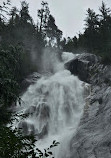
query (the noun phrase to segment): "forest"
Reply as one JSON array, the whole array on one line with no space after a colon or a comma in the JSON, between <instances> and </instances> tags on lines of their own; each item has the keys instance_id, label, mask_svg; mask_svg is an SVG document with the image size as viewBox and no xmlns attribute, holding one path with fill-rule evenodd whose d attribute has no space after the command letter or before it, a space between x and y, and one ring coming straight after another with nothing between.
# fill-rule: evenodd
<instances>
[{"instance_id":1,"label":"forest","mask_svg":"<svg viewBox=\"0 0 111 158\"><path fill-rule=\"evenodd\" d=\"M102 57L103 61L103 63L109 64L111 61L111 24L111 11L109 7L103 2L102 3L101 7L99 7L99 10L100 14L96 14L96 12L92 9L88 8L86 12L85 24L84 29L84 33L80 33L79 32L78 37L70 38L70 36L67 40L67 43L65 42L66 40L64 39L65 44L63 47L65 51L69 51L73 52L78 51L76 52L82 51L98 55Z\"/></svg>"},{"instance_id":2,"label":"forest","mask_svg":"<svg viewBox=\"0 0 111 158\"><path fill-rule=\"evenodd\" d=\"M19 10L16 6L12 6L10 0L6 0L0 7L0 158L19 158L17 157L24 158L29 156L36 157L34 149L33 150L35 140L34 136L24 136L16 130L12 130L11 127L7 127L7 124L12 121L10 117L14 114L10 110L11 105L16 106L16 102L21 102L21 98L19 96L22 91L22 87L21 83L26 77L34 72L41 72L41 59L44 49L47 49L55 52L57 56L60 56L61 52L69 52L78 53L85 52L95 54L101 56L103 64L111 64L111 11L109 7L103 2L99 9L99 15L92 9L88 8L86 12L84 31L83 33L78 32L78 36L74 36L73 38L68 37L68 38L63 37L63 33L56 24L55 19L51 13L47 2L42 1L41 7L37 12L37 23L35 23L29 12L29 4L25 1L21 1L21 9ZM51 153L46 151L44 156L48 157ZM43 156L41 152L37 148L37 152L39 152L41 157ZM55 141L52 146L58 146ZM27 150L24 153L24 147Z\"/></svg>"}]
</instances>

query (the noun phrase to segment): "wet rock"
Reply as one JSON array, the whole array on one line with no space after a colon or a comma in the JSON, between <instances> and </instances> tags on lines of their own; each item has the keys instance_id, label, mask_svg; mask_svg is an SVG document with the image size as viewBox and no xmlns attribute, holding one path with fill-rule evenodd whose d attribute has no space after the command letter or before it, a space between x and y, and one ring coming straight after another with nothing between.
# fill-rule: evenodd
<instances>
[{"instance_id":1,"label":"wet rock","mask_svg":"<svg viewBox=\"0 0 111 158\"><path fill-rule=\"evenodd\" d=\"M42 120L47 119L50 117L50 109L48 105L45 104L47 103L43 103L40 105L39 106L37 109L37 116L39 113L40 116L41 121Z\"/></svg>"},{"instance_id":2,"label":"wet rock","mask_svg":"<svg viewBox=\"0 0 111 158\"><path fill-rule=\"evenodd\" d=\"M65 64L65 67L69 70L70 70L71 73L78 76L80 80L88 82L88 68L89 62L87 61L82 61L78 59L73 59L73 60Z\"/></svg>"},{"instance_id":3,"label":"wet rock","mask_svg":"<svg viewBox=\"0 0 111 158\"><path fill-rule=\"evenodd\" d=\"M89 82L90 76L90 67L94 65L99 61L100 61L100 58L95 55L91 54L83 54L85 53L78 55L76 58L70 61L65 64L65 69L66 67L69 71L70 70L71 73L78 76L80 80L87 82Z\"/></svg>"},{"instance_id":4,"label":"wet rock","mask_svg":"<svg viewBox=\"0 0 111 158\"><path fill-rule=\"evenodd\" d=\"M97 63L99 61L101 61L101 57L97 56L93 54L85 53L81 53L83 54L80 54L76 57L81 60L88 61L89 63L89 65L93 65Z\"/></svg>"},{"instance_id":5,"label":"wet rock","mask_svg":"<svg viewBox=\"0 0 111 158\"><path fill-rule=\"evenodd\" d=\"M70 158L111 158L111 66L103 65L101 64L100 60L96 60L96 57L93 58L93 61L91 56L91 58L86 55L88 57L86 58L89 62L88 67L88 71L87 71L89 79L87 80L90 82L91 86L91 93L88 97L88 103L89 105L85 109L78 128L76 133L73 138L70 145L71 150L71 154ZM77 59L82 61L82 55L81 58ZM85 60L85 55L83 55L83 59ZM86 70L84 67L84 72ZM81 68L82 72L83 68ZM80 69L80 65L79 68Z\"/></svg>"},{"instance_id":6,"label":"wet rock","mask_svg":"<svg viewBox=\"0 0 111 158\"><path fill-rule=\"evenodd\" d=\"M81 54L82 55L79 55L74 59L65 64L65 67L69 70L70 70L72 74L77 75L80 79L81 80L87 82L89 82L89 76L90 78L89 73L89 67L98 61L98 59L94 56L96 55L89 55L91 54L87 55L86 53L86 56Z\"/></svg>"},{"instance_id":7,"label":"wet rock","mask_svg":"<svg viewBox=\"0 0 111 158\"><path fill-rule=\"evenodd\" d=\"M44 124L44 127L43 127L41 132L37 135L39 139L41 139L48 134L48 122L45 126Z\"/></svg>"},{"instance_id":8,"label":"wet rock","mask_svg":"<svg viewBox=\"0 0 111 158\"><path fill-rule=\"evenodd\" d=\"M27 122L23 121L19 123L18 126L18 130L19 128L22 132L23 133L27 135L28 133L28 127Z\"/></svg>"},{"instance_id":9,"label":"wet rock","mask_svg":"<svg viewBox=\"0 0 111 158\"><path fill-rule=\"evenodd\" d=\"M34 106L30 106L25 112L25 114L34 114L36 110L36 107Z\"/></svg>"},{"instance_id":10,"label":"wet rock","mask_svg":"<svg viewBox=\"0 0 111 158\"><path fill-rule=\"evenodd\" d=\"M22 135L30 135L35 133L35 129L33 124L28 123L25 121L21 121L18 125L18 129L22 131L21 132L24 134Z\"/></svg>"},{"instance_id":11,"label":"wet rock","mask_svg":"<svg viewBox=\"0 0 111 158\"><path fill-rule=\"evenodd\" d=\"M40 74L36 72L34 72L34 73L30 75L25 79L22 81L21 86L21 90L23 94L29 86L37 81L37 79L41 78L41 74Z\"/></svg>"}]
</instances>

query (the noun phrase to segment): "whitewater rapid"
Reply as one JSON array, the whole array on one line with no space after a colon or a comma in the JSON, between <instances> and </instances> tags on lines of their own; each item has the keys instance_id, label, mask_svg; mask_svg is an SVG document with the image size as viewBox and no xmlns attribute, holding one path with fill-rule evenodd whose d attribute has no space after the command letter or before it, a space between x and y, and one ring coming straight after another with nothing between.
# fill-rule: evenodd
<instances>
[{"instance_id":1,"label":"whitewater rapid","mask_svg":"<svg viewBox=\"0 0 111 158\"><path fill-rule=\"evenodd\" d=\"M76 131L82 115L85 104L84 91L85 93L85 84L83 84L83 82L79 80L77 76L72 75L69 71L64 68L64 63L70 59L76 57L72 54L64 53L62 55L63 62L56 60L56 63L53 65L57 67L55 72L48 75L45 74L33 84L29 86L29 87L22 97L22 103L20 107L18 104L16 111L20 114L28 114L28 117L23 120L22 121L19 117L19 122L15 123L18 128L22 128L23 133L28 135L29 134L36 134L38 140L36 144L37 147L42 150L45 149L50 146L53 140L60 142L60 145L59 145L53 149L53 153L55 158L70 158L70 141Z\"/></svg>"}]
</instances>

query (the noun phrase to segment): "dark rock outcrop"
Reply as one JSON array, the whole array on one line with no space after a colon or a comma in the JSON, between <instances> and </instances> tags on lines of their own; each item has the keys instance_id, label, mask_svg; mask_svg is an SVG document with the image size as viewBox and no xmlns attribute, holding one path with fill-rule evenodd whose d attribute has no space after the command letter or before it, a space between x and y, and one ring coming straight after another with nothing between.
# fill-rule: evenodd
<instances>
[{"instance_id":1,"label":"dark rock outcrop","mask_svg":"<svg viewBox=\"0 0 111 158\"><path fill-rule=\"evenodd\" d=\"M92 54L81 54L79 55L74 59L65 64L65 68L66 68L71 71L71 73L78 76L80 80L87 82L89 82L90 75L89 72L89 67L93 65L99 61L100 59L96 56Z\"/></svg>"},{"instance_id":2,"label":"dark rock outcrop","mask_svg":"<svg viewBox=\"0 0 111 158\"><path fill-rule=\"evenodd\" d=\"M111 158L111 66L101 64L100 58L94 57L96 59L92 60L92 55L89 54L89 58L87 54L86 55L86 62L90 62L86 65L88 66L84 66L85 54L83 56L79 54L78 58L74 59L74 60L69 62L68 68L70 68L70 66L74 66L77 61L76 69L77 73L76 73L80 77L78 78L82 79L82 73L79 72L81 71L85 71L85 74L83 80L87 82L87 75L88 77L88 81L91 85L91 93L88 97L87 100L88 98L89 105L85 108L83 116L81 119L79 126L70 144L71 154L70 158ZM84 62L80 65L78 65L78 61L80 62ZM76 74L75 73L75 69L74 73L71 68L72 73Z\"/></svg>"}]
</instances>

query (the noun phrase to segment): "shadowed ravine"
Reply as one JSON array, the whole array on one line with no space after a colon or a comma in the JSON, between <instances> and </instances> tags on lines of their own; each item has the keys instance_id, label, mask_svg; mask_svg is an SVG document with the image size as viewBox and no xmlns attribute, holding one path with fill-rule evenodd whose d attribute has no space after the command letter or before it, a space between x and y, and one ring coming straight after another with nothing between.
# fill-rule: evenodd
<instances>
[{"instance_id":1,"label":"shadowed ravine","mask_svg":"<svg viewBox=\"0 0 111 158\"><path fill-rule=\"evenodd\" d=\"M85 91L87 88L87 84L85 84L76 77L77 76L71 75L70 71L64 69L64 62L66 61L68 60L68 56L65 52L62 56L62 57L64 61L62 63L57 60L56 61L57 65L54 63L55 66L57 66L56 71L55 73L49 75L45 75L45 74L33 84L29 86L29 87L22 97L22 105L20 106L18 105L16 110L18 114L26 113L24 114L29 114L27 118L23 120L19 119L19 123L15 122L15 123L18 128L22 128L23 133L27 135L32 133L37 135L37 147L42 150L49 146L52 142L54 140L60 142L60 146L53 148L53 153L55 158L69 158L70 156L70 148L69 142L70 144L71 139L74 135L78 126L85 104ZM74 56L69 55L69 59L74 58Z\"/></svg>"}]
</instances>

